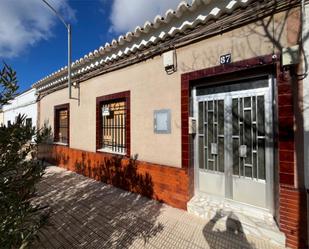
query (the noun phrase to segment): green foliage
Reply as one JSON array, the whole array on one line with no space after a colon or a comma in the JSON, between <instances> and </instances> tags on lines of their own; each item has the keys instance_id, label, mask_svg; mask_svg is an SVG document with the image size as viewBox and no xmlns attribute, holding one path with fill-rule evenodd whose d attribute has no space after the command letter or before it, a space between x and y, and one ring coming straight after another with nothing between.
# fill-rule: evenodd
<instances>
[{"instance_id":1,"label":"green foliage","mask_svg":"<svg viewBox=\"0 0 309 249\"><path fill-rule=\"evenodd\" d=\"M35 238L40 227L45 223L47 216L43 208L34 204L33 199L36 193L36 185L40 180L44 171L44 165L36 158L38 147L38 142L43 142L44 138L48 136L49 130L45 128L39 131L32 127L25 124L25 116L19 115L14 123L8 127L4 126L0 126L0 248L27 248ZM6 102L14 95L17 88L15 82L16 82L15 73L5 64L5 69L1 71L0 83L6 91L1 93L0 100L2 104Z\"/></svg>"},{"instance_id":2,"label":"green foliage","mask_svg":"<svg viewBox=\"0 0 309 249\"><path fill-rule=\"evenodd\" d=\"M19 88L17 84L16 72L6 64L4 63L3 69L1 70L0 71L0 106L7 104L9 100L16 96L16 92L18 89Z\"/></svg>"}]
</instances>

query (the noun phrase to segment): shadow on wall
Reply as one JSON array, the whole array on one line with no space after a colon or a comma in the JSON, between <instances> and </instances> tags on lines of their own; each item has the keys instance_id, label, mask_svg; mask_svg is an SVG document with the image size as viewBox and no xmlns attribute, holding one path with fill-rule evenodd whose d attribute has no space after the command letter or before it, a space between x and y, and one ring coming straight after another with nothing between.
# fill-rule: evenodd
<instances>
[{"instance_id":1,"label":"shadow on wall","mask_svg":"<svg viewBox=\"0 0 309 249\"><path fill-rule=\"evenodd\" d=\"M69 156L66 152L67 148L65 147L55 152L52 145L48 144L41 144L39 147L39 156L41 160L60 166L85 176L114 186L126 190L143 195L150 198L154 198L160 201L158 197L154 195L154 184L151 175L147 172L139 173L138 168L137 155L129 159L124 159L120 156L112 156L96 158L95 156L91 158L84 152Z\"/></svg>"},{"instance_id":2,"label":"shadow on wall","mask_svg":"<svg viewBox=\"0 0 309 249\"><path fill-rule=\"evenodd\" d=\"M81 174L112 185L119 188L140 194L147 197L152 198L154 193L153 188L153 184L152 179L149 173L141 174L137 172L137 155L129 159L126 165L123 165L123 161L122 157L118 156L113 156L109 158L104 158L104 162L96 167L92 167L90 159L86 160L86 154L82 152L81 160L76 160L74 166L75 164L75 171L79 174Z\"/></svg>"},{"instance_id":3,"label":"shadow on wall","mask_svg":"<svg viewBox=\"0 0 309 249\"><path fill-rule=\"evenodd\" d=\"M51 208L50 224L42 229L39 234L40 240L36 242L37 244L36 248L56 248L59 244L67 248L89 246L89 248L129 248L133 243L141 247L147 245L149 239L155 236L165 228L157 219L161 212L162 204L139 195L129 193L105 184L74 174L69 171L64 171L55 167L47 168L46 177L38 184L39 194L34 201L38 203L43 203Z\"/></svg>"},{"instance_id":4,"label":"shadow on wall","mask_svg":"<svg viewBox=\"0 0 309 249\"><path fill-rule=\"evenodd\" d=\"M218 210L213 218L207 223L203 229L203 234L210 248L221 248L220 244L226 246L232 244L231 237L234 241L236 237L240 245L232 245L237 247L245 249L254 249L255 247L254 245L249 243L245 235L244 234L243 229L241 223L236 215L232 212L226 213L222 210ZM222 222L218 222L222 219L226 219L224 227ZM218 226L217 223L222 223Z\"/></svg>"}]
</instances>

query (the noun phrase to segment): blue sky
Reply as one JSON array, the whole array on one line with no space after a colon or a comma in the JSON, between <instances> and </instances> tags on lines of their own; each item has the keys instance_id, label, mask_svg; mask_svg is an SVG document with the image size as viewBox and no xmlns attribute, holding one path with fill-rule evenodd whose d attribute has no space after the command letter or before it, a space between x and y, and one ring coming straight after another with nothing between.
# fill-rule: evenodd
<instances>
[{"instance_id":1,"label":"blue sky","mask_svg":"<svg viewBox=\"0 0 309 249\"><path fill-rule=\"evenodd\" d=\"M5 62L10 65L17 71L17 75L21 91L25 90L38 80L66 65L67 63L67 33L64 26L42 2L41 0L0 0L0 60ZM181 0L48 0L65 18L67 22L72 23L72 59L73 61L96 49L127 31L132 31L138 25L143 25L146 20L153 20L157 14L164 14L166 10L170 8L175 9Z\"/></svg>"}]
</instances>

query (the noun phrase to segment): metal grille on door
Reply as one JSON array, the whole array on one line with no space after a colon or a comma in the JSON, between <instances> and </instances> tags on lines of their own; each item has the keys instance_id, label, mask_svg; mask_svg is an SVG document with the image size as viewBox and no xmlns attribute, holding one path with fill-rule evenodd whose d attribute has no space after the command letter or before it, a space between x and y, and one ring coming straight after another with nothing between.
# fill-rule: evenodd
<instances>
[{"instance_id":1,"label":"metal grille on door","mask_svg":"<svg viewBox=\"0 0 309 249\"><path fill-rule=\"evenodd\" d=\"M233 155L233 175L241 176L265 180L265 119L264 96L249 96L251 97L233 98L232 103L233 141L233 147L232 151Z\"/></svg>"},{"instance_id":2,"label":"metal grille on door","mask_svg":"<svg viewBox=\"0 0 309 249\"><path fill-rule=\"evenodd\" d=\"M199 128L198 132L199 140L199 167L202 169L219 172L224 172L224 100L209 100L211 101L199 102L199 118L198 116Z\"/></svg>"}]
</instances>

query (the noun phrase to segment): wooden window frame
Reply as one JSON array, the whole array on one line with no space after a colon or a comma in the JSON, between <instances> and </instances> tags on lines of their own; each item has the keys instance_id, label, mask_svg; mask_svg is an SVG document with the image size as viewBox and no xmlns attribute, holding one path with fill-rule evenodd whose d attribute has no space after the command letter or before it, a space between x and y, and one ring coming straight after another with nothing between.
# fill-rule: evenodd
<instances>
[{"instance_id":1,"label":"wooden window frame","mask_svg":"<svg viewBox=\"0 0 309 249\"><path fill-rule=\"evenodd\" d=\"M130 152L131 154L130 147L130 95L130 91L123 91L125 92L121 92L108 95L101 96L96 98L96 151L99 152L105 152L100 150L102 147L102 115L101 108L103 103L105 102L109 102L121 100L124 100L126 104L125 115L126 115L125 128L125 152L126 150L125 156L130 157ZM118 154L116 153L110 152L112 153L110 154Z\"/></svg>"},{"instance_id":2,"label":"wooden window frame","mask_svg":"<svg viewBox=\"0 0 309 249\"><path fill-rule=\"evenodd\" d=\"M69 146L70 142L70 107L69 103L65 103L67 104L63 104L55 106L54 107L54 144L64 145L65 146ZM65 143L60 143L59 140L58 135L59 131L58 116L58 112L62 110L67 110L68 114L68 141L65 145Z\"/></svg>"}]
</instances>

